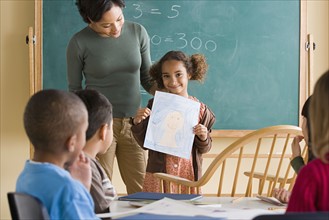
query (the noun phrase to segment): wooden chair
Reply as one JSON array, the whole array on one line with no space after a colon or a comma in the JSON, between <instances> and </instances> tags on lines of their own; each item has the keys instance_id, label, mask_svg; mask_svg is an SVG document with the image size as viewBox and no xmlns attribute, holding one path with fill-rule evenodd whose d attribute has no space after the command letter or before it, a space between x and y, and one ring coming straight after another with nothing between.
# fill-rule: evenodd
<instances>
[{"instance_id":1,"label":"wooden chair","mask_svg":"<svg viewBox=\"0 0 329 220\"><path fill-rule=\"evenodd\" d=\"M187 187L189 194L194 187L196 193L201 193L201 187L208 183L218 169L221 168L218 172L220 173L217 194L217 196L244 196L249 197L253 194L272 196L273 187L289 187L290 190L295 182L296 174L290 166L291 146L292 139L297 135L303 135L299 127L288 125L279 125L264 128L254 131L238 139L218 154L206 170L201 178L197 181L190 181L186 179L163 173L154 173L154 176L158 178L161 183L163 193L165 187L171 188L171 184L176 184L180 193L183 186ZM231 181L224 175L230 172L235 172L234 176ZM225 188L232 188L223 194L223 183L231 185ZM245 189L245 193L237 193L237 187ZM307 152L306 147L302 150L304 159ZM257 184L258 179L258 187L253 191L252 186ZM267 187L266 193L262 192ZM227 166L228 161L230 161L229 165Z\"/></svg>"},{"instance_id":2,"label":"wooden chair","mask_svg":"<svg viewBox=\"0 0 329 220\"><path fill-rule=\"evenodd\" d=\"M38 199L30 195L23 193L11 192L7 193L10 211L12 218L13 219L17 220L26 219L37 220L35 219L42 220L46 220L50 219L47 209L44 206Z\"/></svg>"}]
</instances>

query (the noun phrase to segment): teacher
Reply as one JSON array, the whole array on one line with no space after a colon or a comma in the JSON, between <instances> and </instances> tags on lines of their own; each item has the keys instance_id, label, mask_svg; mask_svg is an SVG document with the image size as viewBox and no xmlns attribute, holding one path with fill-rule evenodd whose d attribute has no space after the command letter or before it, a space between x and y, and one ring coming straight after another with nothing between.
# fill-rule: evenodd
<instances>
[{"instance_id":1,"label":"teacher","mask_svg":"<svg viewBox=\"0 0 329 220\"><path fill-rule=\"evenodd\" d=\"M86 89L94 89L105 95L113 105L113 119L114 140L108 151L103 155L98 155L98 158L111 180L112 178L114 159L116 156L121 177L126 186L127 192L129 194L141 191L145 174L146 164L145 152L138 145L131 132L130 118L135 115L137 110L140 106L141 101L140 90L140 83L148 93L154 94L154 87L148 72L151 65L149 37L144 27L137 23L124 20L124 17L122 9L126 6L124 0L77 0L76 4L82 18L88 25L72 37L67 48L67 75L69 90L74 91L82 89L84 83Z\"/></svg>"}]
</instances>

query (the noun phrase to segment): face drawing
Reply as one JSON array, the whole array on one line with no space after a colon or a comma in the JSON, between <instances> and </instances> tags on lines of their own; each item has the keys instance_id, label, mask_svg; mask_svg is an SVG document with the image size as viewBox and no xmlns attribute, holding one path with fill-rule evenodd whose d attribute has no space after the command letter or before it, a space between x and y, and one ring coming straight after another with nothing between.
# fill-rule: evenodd
<instances>
[{"instance_id":1,"label":"face drawing","mask_svg":"<svg viewBox=\"0 0 329 220\"><path fill-rule=\"evenodd\" d=\"M183 123L184 119L181 113L176 111L173 112L168 114L165 120L165 125L168 131L171 130L169 131L175 132L183 126Z\"/></svg>"},{"instance_id":2,"label":"face drawing","mask_svg":"<svg viewBox=\"0 0 329 220\"><path fill-rule=\"evenodd\" d=\"M184 123L184 119L183 115L179 112L177 111L173 111L166 116L164 123L164 130L163 135L160 141L160 145L170 147L178 147L176 143L180 141L175 139L177 138L176 135L177 131L182 128Z\"/></svg>"}]
</instances>

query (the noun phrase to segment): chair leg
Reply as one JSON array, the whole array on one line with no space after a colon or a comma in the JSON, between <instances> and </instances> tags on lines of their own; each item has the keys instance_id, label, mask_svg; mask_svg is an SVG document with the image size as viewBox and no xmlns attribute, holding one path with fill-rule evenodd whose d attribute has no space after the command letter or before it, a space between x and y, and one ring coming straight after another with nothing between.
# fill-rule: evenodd
<instances>
[{"instance_id":1,"label":"chair leg","mask_svg":"<svg viewBox=\"0 0 329 220\"><path fill-rule=\"evenodd\" d=\"M264 183L264 180L260 179L259 180L259 184L258 191L258 195L262 195L262 191Z\"/></svg>"},{"instance_id":2,"label":"chair leg","mask_svg":"<svg viewBox=\"0 0 329 220\"><path fill-rule=\"evenodd\" d=\"M245 194L247 198L248 197L251 197L252 187L252 181L248 186Z\"/></svg>"},{"instance_id":3,"label":"chair leg","mask_svg":"<svg viewBox=\"0 0 329 220\"><path fill-rule=\"evenodd\" d=\"M272 190L273 182L271 181L269 181L268 192L267 191L267 196L271 196L272 192Z\"/></svg>"},{"instance_id":4,"label":"chair leg","mask_svg":"<svg viewBox=\"0 0 329 220\"><path fill-rule=\"evenodd\" d=\"M164 180L160 179L159 182L160 180L160 190L163 194L164 192Z\"/></svg>"}]
</instances>

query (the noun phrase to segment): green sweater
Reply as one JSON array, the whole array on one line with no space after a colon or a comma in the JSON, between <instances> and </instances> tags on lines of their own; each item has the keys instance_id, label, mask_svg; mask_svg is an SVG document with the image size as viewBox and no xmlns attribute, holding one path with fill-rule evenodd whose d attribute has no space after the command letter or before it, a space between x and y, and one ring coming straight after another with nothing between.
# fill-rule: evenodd
<instances>
[{"instance_id":1,"label":"green sweater","mask_svg":"<svg viewBox=\"0 0 329 220\"><path fill-rule=\"evenodd\" d=\"M303 158L300 156L298 156L294 158L290 161L290 163L296 173L298 174L300 170L305 164Z\"/></svg>"},{"instance_id":2,"label":"green sweater","mask_svg":"<svg viewBox=\"0 0 329 220\"><path fill-rule=\"evenodd\" d=\"M75 34L70 41L67 48L67 75L69 90L72 91L83 89L83 78L85 78L85 88L97 90L106 96L113 105L113 117L120 118L134 116L141 102L140 89L140 83L148 93L152 85L151 84L150 77L148 72L151 65L149 37L144 27L136 23L126 21L123 26L120 38L102 37L88 27Z\"/></svg>"}]
</instances>

